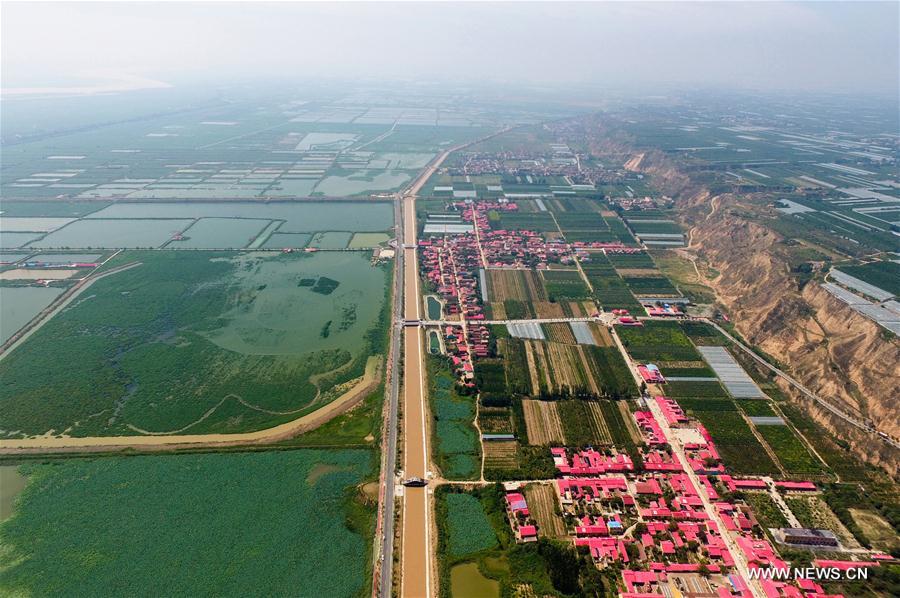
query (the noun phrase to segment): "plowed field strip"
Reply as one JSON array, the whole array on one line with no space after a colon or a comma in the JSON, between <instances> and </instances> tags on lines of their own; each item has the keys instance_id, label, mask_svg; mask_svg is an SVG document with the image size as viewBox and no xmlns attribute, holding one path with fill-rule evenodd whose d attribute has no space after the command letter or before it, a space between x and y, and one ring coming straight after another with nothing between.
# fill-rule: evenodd
<instances>
[{"instance_id":1,"label":"plowed field strip","mask_svg":"<svg viewBox=\"0 0 900 598\"><path fill-rule=\"evenodd\" d=\"M641 442L642 438L636 422L629 407L627 402L622 401L618 403L618 408L626 427L633 442L636 444Z\"/></svg>"},{"instance_id":2,"label":"plowed field strip","mask_svg":"<svg viewBox=\"0 0 900 598\"><path fill-rule=\"evenodd\" d=\"M527 487L525 491L526 499L532 514L537 522L540 535L558 538L566 537L566 529L562 518L556 514L557 504L556 492L552 485L544 484L535 484Z\"/></svg>"},{"instance_id":3,"label":"plowed field strip","mask_svg":"<svg viewBox=\"0 0 900 598\"><path fill-rule=\"evenodd\" d=\"M603 442L611 444L613 442L611 434L599 403L592 401L588 403L589 410L592 416L594 428L596 433L596 437Z\"/></svg>"},{"instance_id":4,"label":"plowed field strip","mask_svg":"<svg viewBox=\"0 0 900 598\"><path fill-rule=\"evenodd\" d=\"M557 412L555 402L528 400L524 400L523 405L529 445L548 445L554 443L565 444L565 439L561 421Z\"/></svg>"}]
</instances>

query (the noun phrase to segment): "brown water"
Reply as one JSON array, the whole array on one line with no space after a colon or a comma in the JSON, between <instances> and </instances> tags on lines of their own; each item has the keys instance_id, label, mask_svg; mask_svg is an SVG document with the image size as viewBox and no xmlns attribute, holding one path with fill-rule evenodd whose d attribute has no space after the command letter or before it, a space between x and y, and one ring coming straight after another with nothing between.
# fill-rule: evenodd
<instances>
[{"instance_id":1,"label":"brown water","mask_svg":"<svg viewBox=\"0 0 900 598\"><path fill-rule=\"evenodd\" d=\"M454 566L451 570L451 597L456 598L497 598L499 594L499 582L484 577L478 569L477 563L471 562Z\"/></svg>"}]
</instances>

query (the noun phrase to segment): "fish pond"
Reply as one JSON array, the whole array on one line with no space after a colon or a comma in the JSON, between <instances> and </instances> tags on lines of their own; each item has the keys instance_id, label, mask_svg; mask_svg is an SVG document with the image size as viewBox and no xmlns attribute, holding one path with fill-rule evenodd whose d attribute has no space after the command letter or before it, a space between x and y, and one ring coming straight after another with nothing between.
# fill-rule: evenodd
<instances>
[{"instance_id":1,"label":"fish pond","mask_svg":"<svg viewBox=\"0 0 900 598\"><path fill-rule=\"evenodd\" d=\"M3 343L29 322L63 292L63 288L22 286L0 286L0 343Z\"/></svg>"}]
</instances>

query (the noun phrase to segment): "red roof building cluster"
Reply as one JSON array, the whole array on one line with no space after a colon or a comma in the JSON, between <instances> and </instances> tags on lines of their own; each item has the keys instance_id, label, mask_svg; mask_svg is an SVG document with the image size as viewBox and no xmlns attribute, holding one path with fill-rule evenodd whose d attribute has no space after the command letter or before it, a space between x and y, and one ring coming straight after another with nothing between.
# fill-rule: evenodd
<instances>
[{"instance_id":1,"label":"red roof building cluster","mask_svg":"<svg viewBox=\"0 0 900 598\"><path fill-rule=\"evenodd\" d=\"M647 363L646 365L638 365L637 368L638 372L645 383L650 384L664 384L666 381L658 367L656 365Z\"/></svg>"},{"instance_id":2,"label":"red roof building cluster","mask_svg":"<svg viewBox=\"0 0 900 598\"><path fill-rule=\"evenodd\" d=\"M669 426L676 427L689 423L689 419L685 414L680 406L675 400L664 397L655 397L655 401L662 412Z\"/></svg>"},{"instance_id":3,"label":"red roof building cluster","mask_svg":"<svg viewBox=\"0 0 900 598\"><path fill-rule=\"evenodd\" d=\"M634 465L630 457L626 454L613 451L612 456L593 449L587 449L574 452L570 459L566 449L558 447L551 449L555 466L562 475L587 476L630 471L634 471Z\"/></svg>"},{"instance_id":4,"label":"red roof building cluster","mask_svg":"<svg viewBox=\"0 0 900 598\"><path fill-rule=\"evenodd\" d=\"M510 524L518 542L532 542L538 539L537 528L534 522L531 518L529 509L524 495L518 492L512 492L505 495L506 508Z\"/></svg>"}]
</instances>

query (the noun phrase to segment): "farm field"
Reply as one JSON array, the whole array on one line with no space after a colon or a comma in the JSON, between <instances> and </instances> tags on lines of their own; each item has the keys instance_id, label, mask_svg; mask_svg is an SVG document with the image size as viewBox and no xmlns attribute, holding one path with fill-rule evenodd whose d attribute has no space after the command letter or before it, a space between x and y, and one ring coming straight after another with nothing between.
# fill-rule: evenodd
<instances>
[{"instance_id":1,"label":"farm field","mask_svg":"<svg viewBox=\"0 0 900 598\"><path fill-rule=\"evenodd\" d=\"M625 282L618 274L613 266L602 253L595 253L591 255L591 261L581 265L594 291L594 296L598 303L605 309L627 309L636 311L642 309L640 305L632 294Z\"/></svg>"},{"instance_id":2,"label":"farm field","mask_svg":"<svg viewBox=\"0 0 900 598\"><path fill-rule=\"evenodd\" d=\"M563 519L557 512L559 508L556 492L552 484L529 484L525 489L525 497L532 515L536 521L539 529L545 536L553 538L566 538L566 529Z\"/></svg>"},{"instance_id":3,"label":"farm field","mask_svg":"<svg viewBox=\"0 0 900 598\"><path fill-rule=\"evenodd\" d=\"M890 261L875 261L863 265L855 266L840 266L840 271L881 289L893 295L900 295L900 264Z\"/></svg>"},{"instance_id":4,"label":"farm field","mask_svg":"<svg viewBox=\"0 0 900 598\"><path fill-rule=\"evenodd\" d=\"M665 391L666 395L674 398L689 397L718 397L727 398L728 394L725 389L719 382L689 381L670 381L665 384ZM675 374L684 375L684 370L666 370Z\"/></svg>"},{"instance_id":5,"label":"farm field","mask_svg":"<svg viewBox=\"0 0 900 598\"><path fill-rule=\"evenodd\" d=\"M562 424L567 445L575 447L594 446L612 443L612 436L599 401L575 400L557 401L557 407Z\"/></svg>"},{"instance_id":6,"label":"farm field","mask_svg":"<svg viewBox=\"0 0 900 598\"><path fill-rule=\"evenodd\" d=\"M651 255L654 262L661 272L677 287L681 294L689 298L696 303L711 303L715 300L714 292L699 278L690 261L673 251L652 251Z\"/></svg>"},{"instance_id":7,"label":"farm field","mask_svg":"<svg viewBox=\"0 0 900 598\"><path fill-rule=\"evenodd\" d=\"M485 467L486 472L491 470L500 471L515 471L519 466L518 455L519 442L515 441L490 441L483 444Z\"/></svg>"},{"instance_id":8,"label":"farm field","mask_svg":"<svg viewBox=\"0 0 900 598\"><path fill-rule=\"evenodd\" d=\"M0 426L11 438L49 433L77 436L244 432L265 428L300 417L338 396L341 385L362 375L368 357L383 351L378 343L388 271L371 266L365 253L281 254L155 251L123 253L116 257L116 264L141 263L99 280L1 361Z\"/></svg>"},{"instance_id":9,"label":"farm field","mask_svg":"<svg viewBox=\"0 0 900 598\"><path fill-rule=\"evenodd\" d=\"M657 321L646 321L642 327L629 327L619 326L616 330L630 355L636 360L656 363L660 361L680 361L703 362L702 358L689 338L682 331L677 322Z\"/></svg>"},{"instance_id":10,"label":"farm field","mask_svg":"<svg viewBox=\"0 0 900 598\"><path fill-rule=\"evenodd\" d=\"M551 401L523 400L522 404L528 435L528 443L532 445L562 445L566 443L566 439L558 410L559 402Z\"/></svg>"},{"instance_id":11,"label":"farm field","mask_svg":"<svg viewBox=\"0 0 900 598\"><path fill-rule=\"evenodd\" d=\"M707 399L682 399L678 401L686 413L695 417L706 427L717 447L728 471L737 474L755 474L778 475L779 471L753 433L731 400L705 398Z\"/></svg>"},{"instance_id":12,"label":"farm field","mask_svg":"<svg viewBox=\"0 0 900 598\"><path fill-rule=\"evenodd\" d=\"M485 271L487 286L487 294L494 317L501 319L526 319L538 317L563 317L563 304L552 301L545 287L545 283L542 273L534 270L507 270L489 269ZM569 297L560 297L561 300Z\"/></svg>"},{"instance_id":13,"label":"farm field","mask_svg":"<svg viewBox=\"0 0 900 598\"><path fill-rule=\"evenodd\" d=\"M825 529L833 532L838 538L843 548L858 549L860 545L823 500L816 496L787 496L784 500L793 514L798 520L802 526L817 529Z\"/></svg>"},{"instance_id":14,"label":"farm field","mask_svg":"<svg viewBox=\"0 0 900 598\"><path fill-rule=\"evenodd\" d=\"M756 429L773 450L781 463L788 472L800 474L809 474L822 473L822 464L812 455L790 427L782 425L762 425L756 424Z\"/></svg>"},{"instance_id":15,"label":"farm field","mask_svg":"<svg viewBox=\"0 0 900 598\"><path fill-rule=\"evenodd\" d=\"M507 388L511 391L524 388L524 393L536 397L565 396L605 396L620 397L631 396L636 392L636 388L625 363L616 348L588 345L571 345L533 340L503 339L498 345L499 352L505 357L507 365Z\"/></svg>"},{"instance_id":16,"label":"farm field","mask_svg":"<svg viewBox=\"0 0 900 598\"><path fill-rule=\"evenodd\" d=\"M541 272L547 296L550 301L557 301L561 299L572 300L582 300L591 298L590 291L584 282L580 274L577 270L545 270Z\"/></svg>"},{"instance_id":17,"label":"farm field","mask_svg":"<svg viewBox=\"0 0 900 598\"><path fill-rule=\"evenodd\" d=\"M786 527L789 525L787 519L781 511L775 502L767 492L745 492L744 499L750 506L760 525L764 529Z\"/></svg>"},{"instance_id":18,"label":"farm field","mask_svg":"<svg viewBox=\"0 0 900 598\"><path fill-rule=\"evenodd\" d=\"M0 524L0 539L5 547L0 559L0 593L7 595L206 595L303 594L354 595L366 591L375 508L366 503L357 487L373 472L373 453L367 450L303 450L245 453L115 457L44 462L22 466L30 481L20 496L15 516Z\"/></svg>"},{"instance_id":19,"label":"farm field","mask_svg":"<svg viewBox=\"0 0 900 598\"><path fill-rule=\"evenodd\" d=\"M883 517L870 510L855 508L849 508L848 510L853 520L873 547L889 552L900 546L900 540L897 533Z\"/></svg>"}]
</instances>

